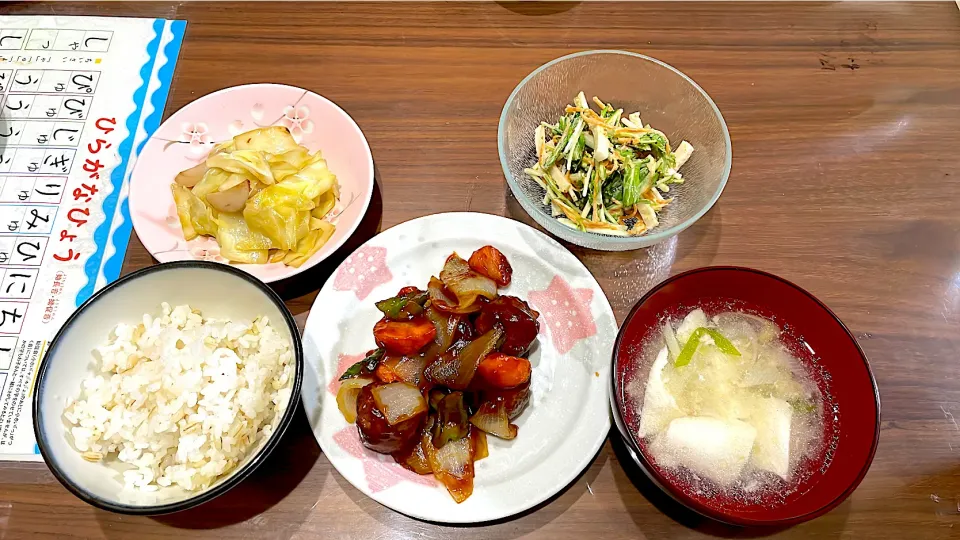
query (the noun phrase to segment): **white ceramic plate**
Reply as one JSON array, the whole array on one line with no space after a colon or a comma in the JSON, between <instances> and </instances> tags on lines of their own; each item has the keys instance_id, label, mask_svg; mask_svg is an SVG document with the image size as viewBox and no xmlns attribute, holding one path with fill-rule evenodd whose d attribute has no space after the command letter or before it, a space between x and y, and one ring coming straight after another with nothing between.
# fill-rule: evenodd
<instances>
[{"instance_id":1,"label":"white ceramic plate","mask_svg":"<svg viewBox=\"0 0 960 540\"><path fill-rule=\"evenodd\" d=\"M305 369L302 398L316 438L331 463L356 488L387 507L419 519L450 523L476 523L508 517L541 503L567 486L593 459L606 438L610 424L608 389L611 352L617 329L613 312L601 288L580 261L553 239L521 223L501 217L474 213L443 213L416 219L391 228L370 240L344 261L322 288L312 308L304 330ZM392 296L403 286L414 285L424 288L431 275L437 275L448 255L455 250L465 258L483 245L493 245L504 253L513 267L513 283L502 292L527 300L540 313L541 333L530 357L533 366L531 403L517 421L519 436L511 442L489 437L490 457L477 462L473 496L458 505L432 476L418 476L395 463L392 458L363 448L355 426L346 422L336 406L337 377L375 346L371 329L381 316L373 303Z\"/></svg>"}]
</instances>

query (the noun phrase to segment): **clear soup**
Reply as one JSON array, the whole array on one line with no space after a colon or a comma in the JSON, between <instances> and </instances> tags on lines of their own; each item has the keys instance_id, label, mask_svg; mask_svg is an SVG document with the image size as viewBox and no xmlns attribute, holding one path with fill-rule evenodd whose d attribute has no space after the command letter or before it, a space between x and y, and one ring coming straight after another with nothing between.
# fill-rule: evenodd
<instances>
[{"instance_id":1,"label":"clear soup","mask_svg":"<svg viewBox=\"0 0 960 540\"><path fill-rule=\"evenodd\" d=\"M760 502L768 504L785 498L808 479L825 452L824 412L834 413L830 397L817 384L818 374L792 351L784 329L771 320L744 311L718 310L712 316L697 308L680 317L665 319L638 361L643 368L636 370L626 388L627 405L638 412L634 428L649 458L686 489L703 496L722 495L743 503Z\"/></svg>"}]
</instances>

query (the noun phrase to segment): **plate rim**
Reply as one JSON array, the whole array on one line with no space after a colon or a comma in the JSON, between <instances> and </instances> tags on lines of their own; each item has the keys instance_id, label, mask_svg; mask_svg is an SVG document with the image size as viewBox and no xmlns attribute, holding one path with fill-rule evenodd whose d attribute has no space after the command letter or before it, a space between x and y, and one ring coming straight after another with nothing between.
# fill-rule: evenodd
<instances>
[{"instance_id":1,"label":"plate rim","mask_svg":"<svg viewBox=\"0 0 960 540\"><path fill-rule=\"evenodd\" d=\"M247 88L273 88L294 90L304 92L304 96L310 94L329 105L343 116L356 131L359 136L366 154L366 163L369 173L367 194L363 201L359 219L355 221L339 241L330 244L332 248L325 257L312 257L299 267L280 276L262 276L254 270L264 265L221 263L238 269L249 274L266 283L273 283L294 277L316 266L329 258L341 248L356 232L368 212L375 188L376 171L369 142L354 118L335 102L324 96L311 90L292 85L277 83L249 83L222 88L199 97L183 105L167 117L153 133L142 142L144 150L162 128L174 119L176 115L190 107L205 101L212 100L223 94ZM133 210L137 207L134 196L133 183L140 169L143 150L138 155L130 173L127 199L131 223L142 245L154 259L159 261L151 250L143 242L138 231L139 213ZM177 260L199 260L194 258Z\"/></svg>"},{"instance_id":2,"label":"plate rim","mask_svg":"<svg viewBox=\"0 0 960 540\"><path fill-rule=\"evenodd\" d=\"M590 444L578 444L577 447L586 449L566 474L556 475L557 481L550 489L542 490L539 495L505 512L498 512L475 519L462 519L454 517L439 518L414 511L402 510L389 505L379 499L376 493L371 493L367 486L358 485L342 472L337 460L332 459L316 430L320 427L319 415L316 424L308 417L312 434L329 462L340 476L366 497L391 510L421 521L442 524L478 524L513 518L548 501L569 487L596 459L609 436L612 423L612 413L609 406L610 386L604 382L593 392L603 392L598 403L605 413L594 438L590 440ZM525 228L547 241L552 246L566 251L585 271L584 279L589 279L600 293L601 309L610 315L615 334L619 329L613 309L602 287L587 267L577 257L554 238L524 223L505 216L480 212L443 212L419 217L399 223L379 233L357 248L355 252L365 247L383 234L395 229L410 227L414 224L437 219L487 219L509 221L511 226ZM306 348L308 329L312 326L310 321L317 318L322 309L313 310L324 291L332 282L345 261L331 273L321 288L311 307L310 312L304 325L303 340ZM305 369L314 369L313 356L304 350ZM315 404L307 402L305 385L301 390L301 400L305 408ZM611 356L600 353L599 358L606 359L605 369L612 369ZM322 389L326 381L318 381L318 386Z\"/></svg>"}]
</instances>

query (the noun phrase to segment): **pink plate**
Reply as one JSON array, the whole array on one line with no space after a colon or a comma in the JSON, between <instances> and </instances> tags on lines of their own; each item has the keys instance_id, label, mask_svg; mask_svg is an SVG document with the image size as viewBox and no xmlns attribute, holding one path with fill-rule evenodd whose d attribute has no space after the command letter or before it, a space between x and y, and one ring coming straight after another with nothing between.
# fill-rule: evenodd
<instances>
[{"instance_id":1,"label":"pink plate","mask_svg":"<svg viewBox=\"0 0 960 540\"><path fill-rule=\"evenodd\" d=\"M150 253L160 262L183 260L211 260L226 263L214 239L203 236L187 243L182 235L170 187L177 173L197 164L204 159L214 144L249 130L272 125L287 125L299 143L314 151L321 150L340 186L340 200L329 216L336 229L331 239L312 257L298 269L278 263L259 265L235 264L241 269L268 283L290 277L316 265L337 250L357 228L371 200L374 178L372 155L364 135L351 117L334 103L317 94L297 87L275 84L252 84L223 89L191 102L167 119L147 142L133 171L129 195L131 217L139 239Z\"/></svg>"}]
</instances>

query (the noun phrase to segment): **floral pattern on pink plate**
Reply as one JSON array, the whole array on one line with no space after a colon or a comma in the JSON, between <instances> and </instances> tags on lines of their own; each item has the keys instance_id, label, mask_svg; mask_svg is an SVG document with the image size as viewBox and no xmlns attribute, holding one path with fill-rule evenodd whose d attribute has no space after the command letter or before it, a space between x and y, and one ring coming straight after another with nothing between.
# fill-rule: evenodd
<instances>
[{"instance_id":1,"label":"floral pattern on pink plate","mask_svg":"<svg viewBox=\"0 0 960 540\"><path fill-rule=\"evenodd\" d=\"M300 142L305 134L310 134L313 130L313 121L308 118L310 109L306 106L288 106L284 108L284 115L280 122L290 130L295 140Z\"/></svg>"},{"instance_id":2,"label":"floral pattern on pink plate","mask_svg":"<svg viewBox=\"0 0 960 540\"><path fill-rule=\"evenodd\" d=\"M180 141L183 142L194 145L209 144L209 137L207 125L201 122L202 123L186 123L182 124Z\"/></svg>"},{"instance_id":3,"label":"floral pattern on pink plate","mask_svg":"<svg viewBox=\"0 0 960 540\"><path fill-rule=\"evenodd\" d=\"M606 438L610 424L608 395L611 353L617 330L612 310L597 282L576 258L553 239L521 223L501 217L474 213L434 214L400 224L371 239L345 260L321 289L307 319L304 332L305 375L302 390L304 406L321 449L340 474L362 492L382 504L407 515L436 522L470 523L501 519L533 507L566 487L591 462ZM474 494L459 505L430 476L420 477L394 463L391 458L362 448L355 425L348 424L336 406L337 380L346 368L363 358L362 353L376 347L371 330L382 315L373 304L409 285L424 287L432 275L437 275L451 251L466 257L483 245L493 245L504 253L514 269L512 283L501 292L525 299L541 311L542 334L529 356L533 367L531 404L516 421L520 435L511 442L488 437L490 456L476 463ZM566 332L570 324L578 325L578 330Z\"/></svg>"},{"instance_id":4,"label":"floral pattern on pink plate","mask_svg":"<svg viewBox=\"0 0 960 540\"><path fill-rule=\"evenodd\" d=\"M172 115L145 144L132 173L129 200L131 218L139 239L150 253L161 262L202 259L226 262L209 244L212 240L201 238L185 242L177 221L170 186L178 172L193 166L204 159L213 145L246 131L272 125L286 125L298 141L312 151L321 150L340 186L340 199L329 218L337 226L334 235L318 252L298 269L278 263L236 266L268 283L289 277L311 268L332 254L356 231L367 209L374 189L374 175L372 157L367 141L353 119L331 101L304 89L276 84L252 84L223 89L195 100Z\"/></svg>"}]
</instances>

